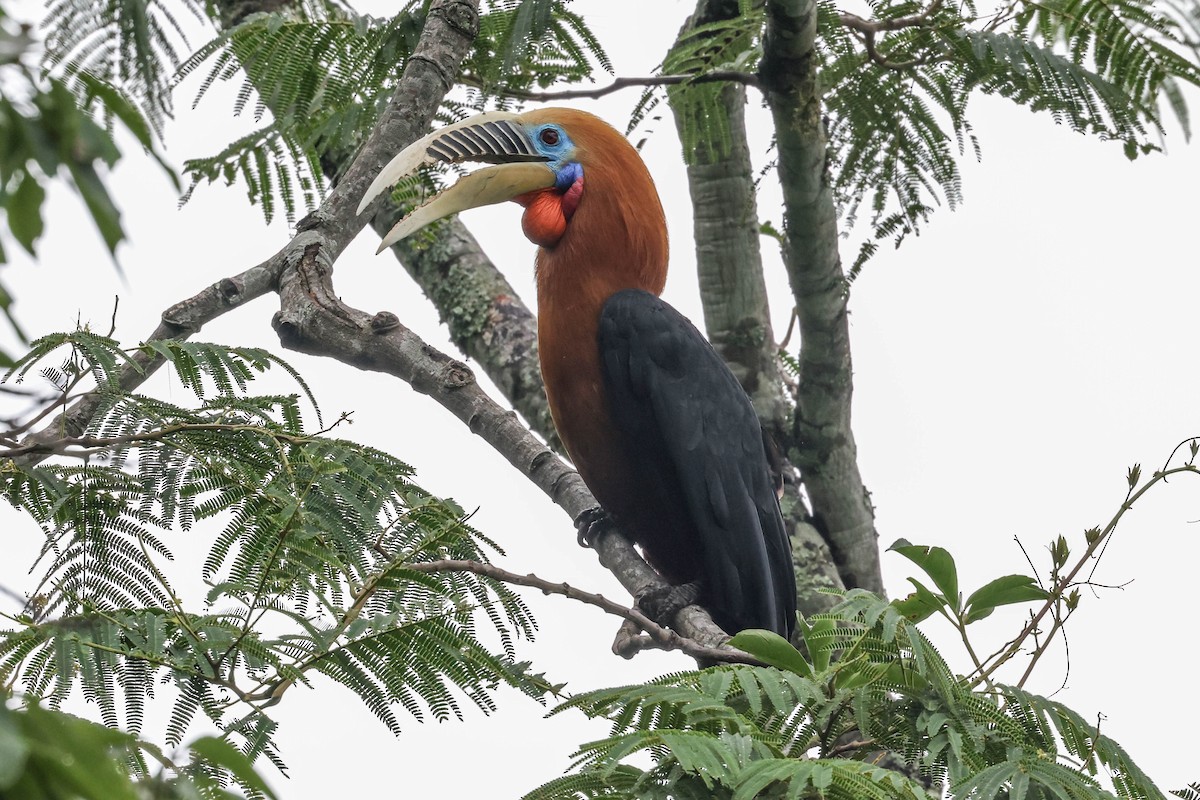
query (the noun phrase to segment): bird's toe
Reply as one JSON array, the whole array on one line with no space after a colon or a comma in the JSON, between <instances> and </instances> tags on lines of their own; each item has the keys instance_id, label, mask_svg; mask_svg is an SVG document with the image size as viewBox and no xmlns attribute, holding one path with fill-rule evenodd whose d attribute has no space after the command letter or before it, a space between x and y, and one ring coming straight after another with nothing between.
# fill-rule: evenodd
<instances>
[{"instance_id":1,"label":"bird's toe","mask_svg":"<svg viewBox=\"0 0 1200 800\"><path fill-rule=\"evenodd\" d=\"M577 542L582 547L591 547L597 535L614 526L613 518L600 506L594 506L584 511L574 519L574 524L577 530Z\"/></svg>"},{"instance_id":2,"label":"bird's toe","mask_svg":"<svg viewBox=\"0 0 1200 800\"><path fill-rule=\"evenodd\" d=\"M683 584L652 588L642 591L636 598L636 605L652 619L661 625L669 627L675 616L680 610L695 603L699 597L701 587L697 581Z\"/></svg>"}]
</instances>

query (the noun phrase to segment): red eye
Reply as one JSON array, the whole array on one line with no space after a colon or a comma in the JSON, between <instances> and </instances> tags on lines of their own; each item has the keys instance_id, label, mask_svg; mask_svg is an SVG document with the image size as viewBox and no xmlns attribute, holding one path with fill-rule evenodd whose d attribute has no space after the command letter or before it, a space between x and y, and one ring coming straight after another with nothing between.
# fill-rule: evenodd
<instances>
[{"instance_id":1,"label":"red eye","mask_svg":"<svg viewBox=\"0 0 1200 800\"><path fill-rule=\"evenodd\" d=\"M558 131L552 128L546 128L541 131L539 135L540 141L547 146L553 146L559 144L560 136Z\"/></svg>"}]
</instances>

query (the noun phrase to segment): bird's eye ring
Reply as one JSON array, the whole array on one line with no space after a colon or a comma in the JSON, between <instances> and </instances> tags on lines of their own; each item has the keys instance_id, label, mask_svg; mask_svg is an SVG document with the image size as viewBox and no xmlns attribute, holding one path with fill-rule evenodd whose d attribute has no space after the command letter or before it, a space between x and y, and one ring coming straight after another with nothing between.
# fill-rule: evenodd
<instances>
[{"instance_id":1,"label":"bird's eye ring","mask_svg":"<svg viewBox=\"0 0 1200 800\"><path fill-rule=\"evenodd\" d=\"M539 138L542 143L548 146L558 145L560 138L559 132L553 128L547 128L540 131Z\"/></svg>"}]
</instances>

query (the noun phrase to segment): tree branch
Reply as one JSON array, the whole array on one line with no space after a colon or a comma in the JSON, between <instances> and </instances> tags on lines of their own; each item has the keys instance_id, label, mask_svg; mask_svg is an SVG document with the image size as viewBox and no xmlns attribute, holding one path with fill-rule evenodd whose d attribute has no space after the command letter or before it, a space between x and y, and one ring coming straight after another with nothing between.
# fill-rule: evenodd
<instances>
[{"instance_id":1,"label":"tree branch","mask_svg":"<svg viewBox=\"0 0 1200 800\"><path fill-rule=\"evenodd\" d=\"M693 210L693 228L697 266L705 325L710 340L752 399L762 424L776 442L786 442L791 436L787 429L791 414L780 371L762 264L754 168L751 161L745 121L746 87L730 83L722 87L717 97L728 125L727 147L710 147L702 140L688 158L687 175ZM785 476L783 509L797 575L798 608L805 616L830 610L836 598L819 590L844 588L824 540L808 520L809 515L793 467L785 462L779 468ZM726 0L699 0L695 12L681 30L677 42L690 35L695 28L741 14L740 4ZM670 104L681 139L685 138L687 86L669 92Z\"/></svg>"},{"instance_id":2,"label":"tree branch","mask_svg":"<svg viewBox=\"0 0 1200 800\"><path fill-rule=\"evenodd\" d=\"M917 14L885 20L868 20L852 13L846 12L839 12L839 20L844 26L865 34L872 34L926 25L930 20L942 7L944 0L933 0L930 5Z\"/></svg>"},{"instance_id":3,"label":"tree branch","mask_svg":"<svg viewBox=\"0 0 1200 800\"><path fill-rule=\"evenodd\" d=\"M159 341L167 339L186 340L196 333L208 322L272 290L286 265L289 250L285 248L269 259L234 276L225 278L207 287L194 296L175 304L162 313L160 323L144 341ZM21 446L28 453L15 459L19 464L28 466L44 460L50 453L45 446L66 436L81 436L105 400L100 392L90 392L81 396L47 426L22 440ZM117 379L121 388L129 392L142 384L165 362L159 356L138 351L130 359L131 363L121 368Z\"/></svg>"},{"instance_id":4,"label":"tree branch","mask_svg":"<svg viewBox=\"0 0 1200 800\"><path fill-rule=\"evenodd\" d=\"M718 70L695 75L688 74L617 78L609 85L593 89L576 89L536 92L503 88L498 89L499 93L510 98L534 102L549 102L578 99L597 99L624 89L634 87L667 86L686 84L700 84L716 82L726 82L758 87L760 82L758 74L729 70ZM482 81L473 76L466 75L461 77L464 83L482 89Z\"/></svg>"},{"instance_id":5,"label":"tree branch","mask_svg":"<svg viewBox=\"0 0 1200 800\"><path fill-rule=\"evenodd\" d=\"M776 127L780 177L785 203L784 258L796 303L801 338L799 399L794 426L793 462L800 468L817 523L830 547L845 585L884 593L872 507L858 470L851 420L852 375L846 288L838 250L837 221L828 169L828 147L823 124L815 53L817 11L815 0L768 0L763 62L760 71Z\"/></svg>"},{"instance_id":6,"label":"tree branch","mask_svg":"<svg viewBox=\"0 0 1200 800\"><path fill-rule=\"evenodd\" d=\"M509 584L537 588L545 594L556 594L594 606L611 615L619 617L648 634L653 648L667 651L679 650L696 659L712 662L762 665L759 661L748 654L730 647L710 647L687 638L670 629L657 624L636 607L631 608L607 599L602 595L584 591L562 582L552 582L532 574L521 575L487 563L469 560L447 560L408 564L403 568L419 572L470 572ZM624 655L628 649L618 649L618 643L624 641L620 637L614 645L614 653ZM652 648L639 645L638 650Z\"/></svg>"},{"instance_id":7,"label":"tree branch","mask_svg":"<svg viewBox=\"0 0 1200 800\"><path fill-rule=\"evenodd\" d=\"M299 223L296 237L271 258L237 275L214 283L194 296L169 308L147 340L186 339L198 331L206 322L276 288L280 275L297 263L310 246L318 246L331 261L336 259L364 224L355 213L357 200L390 156L425 131L441 98L452 87L446 76L453 75L465 49L473 39L477 22L476 6L469 0L442 0L433 6L415 54L403 73L389 105L355 161L319 208ZM45 443L67 435L80 436L104 400L101 394L93 391L81 397L52 423L25 440L31 443ZM128 391L142 384L163 361L149 354L136 354L131 365L121 369L120 386ZM22 463L35 463L46 454L28 456Z\"/></svg>"},{"instance_id":8,"label":"tree branch","mask_svg":"<svg viewBox=\"0 0 1200 800\"><path fill-rule=\"evenodd\" d=\"M434 349L401 323L391 311L370 315L341 303L331 283L332 264L319 245L311 245L296 268L285 273L280 282L281 309L272 322L285 348L332 358L360 369L383 372L401 378L417 391L426 394L455 415L574 518L597 503L577 473L536 438L513 413L500 407L478 386L468 366ZM667 586L664 580L644 562L627 539L615 531L606 531L592 542L602 562L635 597L648 588ZM716 647L728 638L703 609L691 605L677 614L673 627L684 636L704 646Z\"/></svg>"},{"instance_id":9,"label":"tree branch","mask_svg":"<svg viewBox=\"0 0 1200 800\"><path fill-rule=\"evenodd\" d=\"M549 411L540 373L535 316L457 216L433 228L431 244L419 247L409 238L393 244L391 250L437 310L456 346L479 366L526 422L558 452L563 451ZM372 228L382 237L401 216L401 212L391 201L372 219Z\"/></svg>"}]
</instances>

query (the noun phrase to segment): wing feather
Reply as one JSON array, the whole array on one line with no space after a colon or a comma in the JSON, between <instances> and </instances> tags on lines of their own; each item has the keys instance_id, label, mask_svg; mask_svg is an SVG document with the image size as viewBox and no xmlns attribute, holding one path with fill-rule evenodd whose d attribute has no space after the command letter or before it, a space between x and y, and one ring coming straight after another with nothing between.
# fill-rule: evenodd
<instances>
[{"instance_id":1,"label":"wing feather","mask_svg":"<svg viewBox=\"0 0 1200 800\"><path fill-rule=\"evenodd\" d=\"M648 292L627 289L612 296L603 307L598 332L603 378L613 420L632 445L631 460L669 474L656 476L682 498L690 542L700 554L647 553L653 563L668 563L673 559L699 561L702 598L718 623L732 632L749 627L767 628L789 636L794 626L796 594L790 544L783 526L763 444L761 425L750 401L726 365L699 331L674 308ZM643 549L654 550L654 536L642 536ZM657 512L665 516L679 511L664 507ZM664 495L664 504L679 499Z\"/></svg>"}]
</instances>

